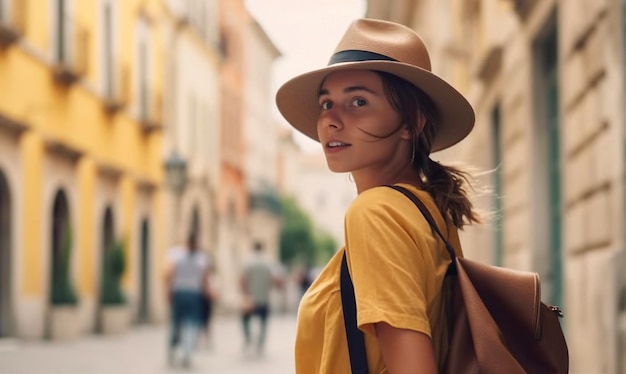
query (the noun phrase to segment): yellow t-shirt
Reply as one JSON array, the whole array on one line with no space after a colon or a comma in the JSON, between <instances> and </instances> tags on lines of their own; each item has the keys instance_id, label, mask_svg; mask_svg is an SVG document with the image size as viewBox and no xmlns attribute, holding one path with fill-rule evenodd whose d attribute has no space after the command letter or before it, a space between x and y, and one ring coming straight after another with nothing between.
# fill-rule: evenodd
<instances>
[{"instance_id":1,"label":"yellow t-shirt","mask_svg":"<svg viewBox=\"0 0 626 374\"><path fill-rule=\"evenodd\" d=\"M357 309L357 321L360 329L365 332L365 341L370 374L387 373L375 333L373 323L385 322L395 327L422 332L431 337L439 367L447 349L447 331L441 294L442 282L450 260L444 244L439 238L435 239L427 222L411 201L402 194L387 187L376 187L361 193L350 206L345 217L346 246L336 253L303 297L299 306L295 351L296 374L350 374L350 366L340 293L340 269L343 253L347 253L348 265L354 286ZM430 211L442 233L454 248L458 256L462 256L456 227L449 223L445 223L429 194L409 185L402 184L418 196Z\"/></svg>"}]
</instances>

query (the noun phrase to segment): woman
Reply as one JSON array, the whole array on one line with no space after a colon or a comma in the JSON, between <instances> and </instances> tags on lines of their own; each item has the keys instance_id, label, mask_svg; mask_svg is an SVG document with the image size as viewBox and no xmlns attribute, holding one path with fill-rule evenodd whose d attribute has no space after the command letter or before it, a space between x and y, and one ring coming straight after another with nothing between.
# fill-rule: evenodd
<instances>
[{"instance_id":1,"label":"woman","mask_svg":"<svg viewBox=\"0 0 626 374\"><path fill-rule=\"evenodd\" d=\"M327 67L301 75L285 83L279 90L276 97L278 108L293 127L321 143L330 171L351 172L358 194L345 215L346 246L333 257L304 296L300 304L295 350L296 374L319 373L347 374L351 372L340 294L340 265L345 252L356 299L358 328L364 332L369 373L435 373L442 368L447 351L447 332L442 284L450 259L443 243L434 237L428 224L409 199L385 185L397 185L407 188L425 204L458 256L462 256L457 231L466 224L480 221L464 190L465 174L459 170L432 161L428 154L448 147L463 139L473 128L474 112L467 100L453 88L431 72L428 53L421 39L410 29L394 23L361 18L350 25L337 47Z\"/></svg>"}]
</instances>

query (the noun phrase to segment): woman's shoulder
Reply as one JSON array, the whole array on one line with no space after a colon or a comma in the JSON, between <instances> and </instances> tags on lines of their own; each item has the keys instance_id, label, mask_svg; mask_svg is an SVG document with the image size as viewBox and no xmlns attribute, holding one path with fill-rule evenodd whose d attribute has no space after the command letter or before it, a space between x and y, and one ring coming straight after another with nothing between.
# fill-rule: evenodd
<instances>
[{"instance_id":1,"label":"woman's shoulder","mask_svg":"<svg viewBox=\"0 0 626 374\"><path fill-rule=\"evenodd\" d=\"M355 214L359 214L364 212L381 210L385 211L396 210L405 210L413 207L413 203L405 196L401 193L388 186L377 186L369 189L360 193L351 204L348 210L348 215ZM432 197L426 192L414 186L406 184L401 185L406 188L414 194L423 202L428 206L432 203Z\"/></svg>"}]
</instances>

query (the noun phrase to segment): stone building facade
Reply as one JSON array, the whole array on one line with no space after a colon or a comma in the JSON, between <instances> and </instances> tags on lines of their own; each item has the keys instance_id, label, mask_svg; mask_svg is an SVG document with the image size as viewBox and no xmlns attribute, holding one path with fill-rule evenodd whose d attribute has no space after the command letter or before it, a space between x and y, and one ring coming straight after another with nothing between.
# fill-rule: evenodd
<instances>
[{"instance_id":1,"label":"stone building facade","mask_svg":"<svg viewBox=\"0 0 626 374\"><path fill-rule=\"evenodd\" d=\"M461 161L484 171L476 180L491 190L476 196L476 205L491 214L487 223L464 231L462 239L466 255L487 262L538 272L542 280L543 301L561 305L565 312L563 323L569 345L571 373L626 373L625 350L626 279L624 275L624 224L625 116L623 103L625 80L625 2L616 0L473 0L379 1L368 1L368 17L386 19L402 23L418 31L429 47L434 70L467 96L476 110L476 126L470 137L457 146L432 156L442 162Z\"/></svg>"},{"instance_id":2,"label":"stone building facade","mask_svg":"<svg viewBox=\"0 0 626 374\"><path fill-rule=\"evenodd\" d=\"M220 123L220 65L222 60L218 22L218 0L198 0L191 2L168 0L165 4L167 22L160 22L164 35L164 47L170 51L165 62L164 80L167 88L164 93L166 120L163 142L163 159L167 162L176 157L185 164L185 173L179 192L167 185L166 223L168 247L183 245L191 232L197 236L200 249L212 254L217 244L217 191L220 181L219 145Z\"/></svg>"},{"instance_id":3,"label":"stone building facade","mask_svg":"<svg viewBox=\"0 0 626 374\"><path fill-rule=\"evenodd\" d=\"M275 121L271 116L269 71L273 62L280 53L248 10L243 0L219 2L222 60L220 68L221 91L220 100L221 113L220 124L220 183L217 194L218 228L218 240L215 250L217 277L221 294L220 305L224 310L236 310L240 306L239 278L242 266L251 247L251 240L261 240L267 248L277 248L280 221L278 211L276 191L278 163L278 133L274 131ZM272 249L271 254L276 256L276 251Z\"/></svg>"}]
</instances>

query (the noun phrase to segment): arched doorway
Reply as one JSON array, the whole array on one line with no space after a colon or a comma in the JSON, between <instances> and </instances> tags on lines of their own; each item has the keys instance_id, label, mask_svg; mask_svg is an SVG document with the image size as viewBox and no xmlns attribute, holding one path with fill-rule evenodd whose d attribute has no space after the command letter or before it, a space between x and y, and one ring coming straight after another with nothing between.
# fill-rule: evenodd
<instances>
[{"instance_id":1,"label":"arched doorway","mask_svg":"<svg viewBox=\"0 0 626 374\"><path fill-rule=\"evenodd\" d=\"M51 268L50 275L50 291L49 300L52 305L63 304L72 304L76 302L76 297L74 289L71 283L71 266L72 230L70 225L69 206L66 193L62 190L58 190L53 201L51 236L51 249L50 264Z\"/></svg>"},{"instance_id":2,"label":"arched doorway","mask_svg":"<svg viewBox=\"0 0 626 374\"><path fill-rule=\"evenodd\" d=\"M191 222L190 233L195 234L195 235L199 240L201 237L201 225L200 214L199 209L197 205L194 205L192 212Z\"/></svg>"},{"instance_id":3,"label":"arched doorway","mask_svg":"<svg viewBox=\"0 0 626 374\"><path fill-rule=\"evenodd\" d=\"M150 303L149 293L150 275L149 267L150 261L150 228L148 219L144 218L141 223L140 262L140 267L139 271L140 277L140 289L138 310L137 319L137 323L145 323L149 321L150 317L149 303Z\"/></svg>"},{"instance_id":4,"label":"arched doorway","mask_svg":"<svg viewBox=\"0 0 626 374\"><path fill-rule=\"evenodd\" d=\"M100 259L100 288L98 306L96 309L96 315L95 332L98 333L102 332L103 327L102 322L103 291L105 270L105 263L108 252L112 250L115 242L115 228L112 206L107 206L105 209L102 223L101 232Z\"/></svg>"},{"instance_id":5,"label":"arched doorway","mask_svg":"<svg viewBox=\"0 0 626 374\"><path fill-rule=\"evenodd\" d=\"M102 240L101 251L102 257L106 256L106 253L113 248L115 236L114 231L114 221L112 209L109 205L105 210L103 221L102 232Z\"/></svg>"},{"instance_id":6,"label":"arched doorway","mask_svg":"<svg viewBox=\"0 0 626 374\"><path fill-rule=\"evenodd\" d=\"M0 170L0 337L12 335L13 318L12 305L12 278L11 265L12 261L11 244L11 199L7 181L3 173Z\"/></svg>"}]
</instances>

